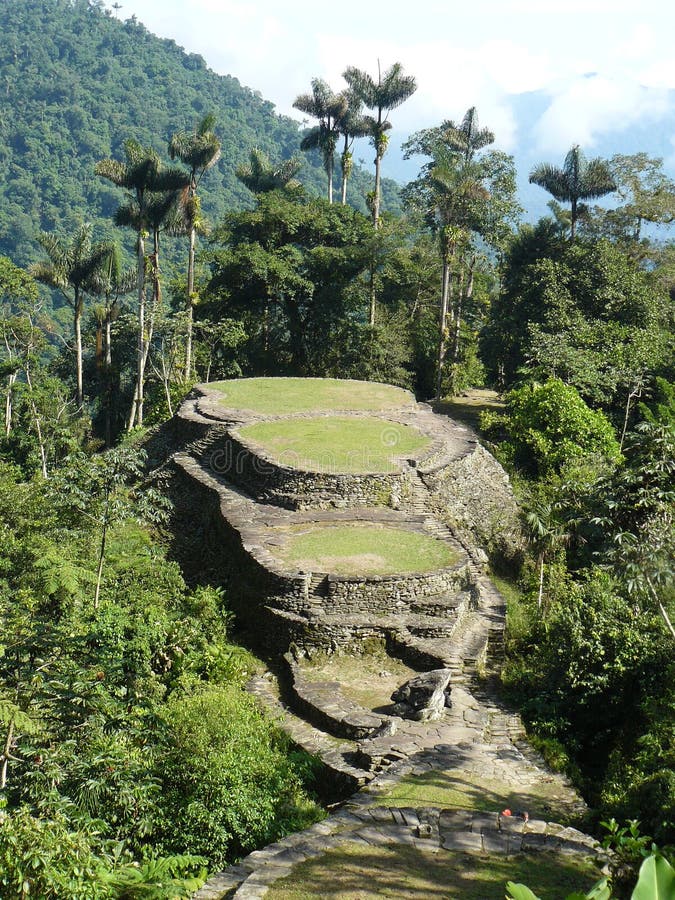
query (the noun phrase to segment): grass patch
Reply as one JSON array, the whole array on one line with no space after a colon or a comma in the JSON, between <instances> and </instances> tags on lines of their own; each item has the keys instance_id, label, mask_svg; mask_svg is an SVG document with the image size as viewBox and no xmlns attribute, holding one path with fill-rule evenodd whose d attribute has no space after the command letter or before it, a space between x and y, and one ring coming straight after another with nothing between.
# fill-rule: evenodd
<instances>
[{"instance_id":1,"label":"grass patch","mask_svg":"<svg viewBox=\"0 0 675 900\"><path fill-rule=\"evenodd\" d=\"M230 408L244 409L265 414L282 414L329 410L382 410L413 406L414 399L410 393L394 386L377 383L335 379L307 378L278 378L240 379L209 383L209 387L218 391L223 395L224 405Z\"/></svg>"},{"instance_id":2,"label":"grass patch","mask_svg":"<svg viewBox=\"0 0 675 900\"><path fill-rule=\"evenodd\" d=\"M481 413L486 411L497 412L503 412L504 404L495 391L484 389L472 389L464 392L460 395L433 403L434 411L466 424L474 430L480 432L479 422Z\"/></svg>"},{"instance_id":3,"label":"grass patch","mask_svg":"<svg viewBox=\"0 0 675 900\"><path fill-rule=\"evenodd\" d=\"M302 664L302 675L309 681L336 681L340 683L341 694L366 708L375 711L391 705L391 694L405 682L419 674L399 660L380 652L375 655L350 656L333 654L329 656L324 654L314 656L311 661Z\"/></svg>"},{"instance_id":4,"label":"grass patch","mask_svg":"<svg viewBox=\"0 0 675 900\"><path fill-rule=\"evenodd\" d=\"M553 853L543 853L531 856L491 857L440 850L436 853L404 845L367 846L360 844L331 849L321 857L303 862L294 868L291 875L272 884L266 896L270 900L312 900L316 898L340 898L344 900L370 900L374 898L392 898L413 897L417 900L447 900L452 897L467 900L503 900L507 881L527 884L536 894L550 900L561 900L573 891L586 891L599 877L598 870L586 860Z\"/></svg>"},{"instance_id":5,"label":"grass patch","mask_svg":"<svg viewBox=\"0 0 675 900\"><path fill-rule=\"evenodd\" d=\"M399 470L398 457L418 453L430 445L430 440L413 427L399 424L378 418L331 417L304 419L293 419L253 424L240 429L241 436L258 444L281 463L297 468L336 473L385 473Z\"/></svg>"},{"instance_id":6,"label":"grass patch","mask_svg":"<svg viewBox=\"0 0 675 900\"><path fill-rule=\"evenodd\" d=\"M565 797L559 796L560 786L556 781L546 782L539 781L530 788L511 789L503 782L480 777L472 772L463 773L461 769L454 769L450 772L439 769L420 774L405 776L387 791L374 795L374 804L380 806L397 806L417 808L427 806L475 810L479 812L497 812L505 808L527 810L532 818L542 819L569 824L576 820L572 816Z\"/></svg>"},{"instance_id":7,"label":"grass patch","mask_svg":"<svg viewBox=\"0 0 675 900\"><path fill-rule=\"evenodd\" d=\"M314 525L302 526L302 531L290 532L283 546L275 546L271 551L283 561L306 571L322 572L343 575L366 575L403 574L432 571L453 565L458 559L457 553L444 542L433 537L399 528L351 523L347 525L331 526Z\"/></svg>"}]
</instances>

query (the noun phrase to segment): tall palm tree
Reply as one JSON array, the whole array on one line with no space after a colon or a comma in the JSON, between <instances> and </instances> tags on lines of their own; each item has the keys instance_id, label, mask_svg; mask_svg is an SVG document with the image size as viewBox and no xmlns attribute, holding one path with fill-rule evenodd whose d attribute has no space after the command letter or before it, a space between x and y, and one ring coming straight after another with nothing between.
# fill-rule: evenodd
<instances>
[{"instance_id":1,"label":"tall palm tree","mask_svg":"<svg viewBox=\"0 0 675 900\"><path fill-rule=\"evenodd\" d=\"M94 293L103 301L93 310L97 323L97 367L101 375L103 387L104 430L106 448L111 448L113 434L112 419L115 391L113 380L112 351L112 338L111 334L112 324L119 314L122 297L133 290L135 282L135 273L133 268L123 269L120 249L118 243L111 243L105 258L96 273L93 289Z\"/></svg>"},{"instance_id":2,"label":"tall palm tree","mask_svg":"<svg viewBox=\"0 0 675 900\"><path fill-rule=\"evenodd\" d=\"M77 229L70 242L52 233L41 233L37 239L49 260L36 263L31 268L31 274L38 280L60 290L73 312L73 325L76 361L76 402L79 411L83 407L83 359L81 323L86 293L92 288L97 270L102 264L107 254L109 245L100 243L92 247L92 224L83 222Z\"/></svg>"},{"instance_id":3,"label":"tall palm tree","mask_svg":"<svg viewBox=\"0 0 675 900\"><path fill-rule=\"evenodd\" d=\"M376 229L379 225L381 197L381 161L387 148L388 140L386 132L392 127L387 117L390 112L399 106L415 92L417 86L414 76L404 75L401 63L394 63L383 75L378 60L378 72L377 81L367 73L355 67L349 67L344 71L343 76L352 91L365 107L373 111L375 115L364 117L367 123L371 140L376 151L375 164L375 188L372 207L373 221Z\"/></svg>"},{"instance_id":4,"label":"tall palm tree","mask_svg":"<svg viewBox=\"0 0 675 900\"><path fill-rule=\"evenodd\" d=\"M328 179L328 202L332 203L333 193L334 156L340 133L336 123L347 109L347 99L344 93L335 94L326 82L319 78L314 78L311 83L312 93L300 94L293 103L294 107L318 120L319 124L308 130L301 142L301 150L319 149L322 155L325 169Z\"/></svg>"},{"instance_id":5,"label":"tall palm tree","mask_svg":"<svg viewBox=\"0 0 675 900\"><path fill-rule=\"evenodd\" d=\"M144 377L146 357L145 286L146 277L145 236L150 229L150 220L152 205L159 192L183 190L187 183L187 176L183 171L164 167L158 155L153 149L144 147L134 140L127 140L124 144L125 161L109 160L100 161L95 168L96 173L128 191L128 199L117 212L116 221L119 225L133 227L137 234L137 286L138 308L137 375L134 400L129 420L129 430L136 424L143 425Z\"/></svg>"},{"instance_id":6,"label":"tall palm tree","mask_svg":"<svg viewBox=\"0 0 675 900\"><path fill-rule=\"evenodd\" d=\"M340 160L341 170L341 204L346 206L347 198L347 186L353 167L353 159L351 148L355 139L368 136L370 132L369 125L362 113L362 104L352 91L347 91L342 93L347 102L343 112L336 118L336 129L344 139Z\"/></svg>"},{"instance_id":7,"label":"tall palm tree","mask_svg":"<svg viewBox=\"0 0 675 900\"><path fill-rule=\"evenodd\" d=\"M544 188L558 201L571 203L571 223L570 238L574 241L579 209L579 201L603 196L616 190L617 186L608 164L600 158L588 160L578 145L574 145L567 154L562 168L548 164L539 164L530 174L528 181Z\"/></svg>"},{"instance_id":8,"label":"tall palm tree","mask_svg":"<svg viewBox=\"0 0 675 900\"><path fill-rule=\"evenodd\" d=\"M296 193L301 188L301 184L295 177L302 165L302 160L295 156L276 166L270 162L269 158L261 149L255 148L250 152L250 159L249 163L238 166L235 173L237 178L253 193L257 195L275 190L282 190L288 193Z\"/></svg>"},{"instance_id":9,"label":"tall palm tree","mask_svg":"<svg viewBox=\"0 0 675 900\"><path fill-rule=\"evenodd\" d=\"M187 318L186 337L185 380L190 382L192 371L192 337L193 323L195 246L200 207L197 191L198 186L204 174L218 162L221 154L221 142L214 132L215 120L214 115L206 115L192 132L178 132L172 136L169 146L169 154L172 160L177 158L190 168L190 179L184 206L189 238L186 309Z\"/></svg>"},{"instance_id":10,"label":"tall palm tree","mask_svg":"<svg viewBox=\"0 0 675 900\"><path fill-rule=\"evenodd\" d=\"M466 112L461 122L458 126L451 120L447 120L441 125L442 139L450 149L462 154L466 163L470 162L478 151L493 143L495 139L494 133L487 128L480 128L476 107L471 107Z\"/></svg>"},{"instance_id":11,"label":"tall palm tree","mask_svg":"<svg viewBox=\"0 0 675 900\"><path fill-rule=\"evenodd\" d=\"M462 159L458 162L456 153L443 152L439 147L436 153L433 164L428 174L427 195L432 226L438 235L442 266L436 399L440 399L442 392L442 378L445 364L449 334L447 322L448 312L452 309L455 355L457 357L462 311L462 291L458 290L457 301L453 309L451 274L457 249L469 245L471 229L476 225L475 205L488 200L490 195L483 183L482 170L476 163ZM468 281L466 287L466 300L471 299L475 258L468 269Z\"/></svg>"}]
</instances>

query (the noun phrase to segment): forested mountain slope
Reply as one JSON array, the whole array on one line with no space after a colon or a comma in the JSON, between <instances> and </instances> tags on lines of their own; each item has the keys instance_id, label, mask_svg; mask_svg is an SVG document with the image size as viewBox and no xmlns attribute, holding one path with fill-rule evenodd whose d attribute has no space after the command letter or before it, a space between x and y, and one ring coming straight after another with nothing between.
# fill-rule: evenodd
<instances>
[{"instance_id":1,"label":"forested mountain slope","mask_svg":"<svg viewBox=\"0 0 675 900\"><path fill-rule=\"evenodd\" d=\"M94 174L94 163L107 157L122 158L122 142L131 137L166 154L167 142L174 131L189 129L208 112L217 115L216 130L222 141L222 159L205 181L202 194L205 213L215 222L228 210L250 204L252 196L234 175L237 166L248 159L251 148L261 147L274 161L297 153L301 138L296 121L275 114L273 105L232 77L214 74L199 55L186 53L174 41L157 38L134 18L118 22L101 4L87 0L4 0L0 5L0 182L0 251L23 265L38 254L34 239L38 230L69 230L85 217L110 233L111 217L119 203L119 191ZM323 193L325 178L318 155L305 163L300 177L310 191ZM372 185L369 173L355 171L349 199L365 211L363 198ZM398 208L396 185L390 182L385 192L385 208Z\"/></svg>"}]
</instances>

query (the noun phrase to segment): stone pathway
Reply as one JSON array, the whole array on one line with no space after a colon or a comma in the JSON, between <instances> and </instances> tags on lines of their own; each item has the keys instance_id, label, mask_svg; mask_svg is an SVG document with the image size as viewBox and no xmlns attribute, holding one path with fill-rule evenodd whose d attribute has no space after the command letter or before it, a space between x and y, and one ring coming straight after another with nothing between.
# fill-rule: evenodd
<instances>
[{"instance_id":1,"label":"stone pathway","mask_svg":"<svg viewBox=\"0 0 675 900\"><path fill-rule=\"evenodd\" d=\"M310 752L319 753L334 770L357 785L368 783L327 820L246 857L240 864L216 875L195 896L195 900L215 900L229 896L249 900L263 896L273 882L290 874L296 864L347 844L406 844L420 848L488 854L510 855L521 852L550 850L604 857L597 842L577 829L550 821L553 817L577 818L587 809L565 777L551 773L537 753L528 745L520 717L503 708L489 693L466 685L454 685L451 705L443 719L429 724L400 720L396 733L359 742L337 741L294 715L277 700L268 678L253 681L250 689L272 710L283 715L282 724L295 741ZM417 780L433 776L433 786L466 792L467 805L473 801L480 809L426 805L396 805L388 797L390 791L408 783L414 791ZM526 804L530 819L499 815L505 804L510 804L515 813L515 801ZM492 799L496 805L492 812L483 811Z\"/></svg>"}]
</instances>

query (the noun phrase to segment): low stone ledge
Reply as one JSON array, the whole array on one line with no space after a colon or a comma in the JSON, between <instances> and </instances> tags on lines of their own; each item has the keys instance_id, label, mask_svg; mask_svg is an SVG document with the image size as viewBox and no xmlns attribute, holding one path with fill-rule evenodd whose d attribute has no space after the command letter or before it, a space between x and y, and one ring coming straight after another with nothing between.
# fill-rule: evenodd
<instances>
[{"instance_id":1,"label":"low stone ledge","mask_svg":"<svg viewBox=\"0 0 675 900\"><path fill-rule=\"evenodd\" d=\"M306 678L301 668L289 653L283 657L289 672L294 700L298 708L309 720L335 736L360 741L382 726L389 718L371 712L343 695L338 682L316 681Z\"/></svg>"},{"instance_id":2,"label":"low stone ledge","mask_svg":"<svg viewBox=\"0 0 675 900\"><path fill-rule=\"evenodd\" d=\"M309 858L316 858L336 847L363 844L378 846L410 845L440 851L475 854L483 857L552 852L562 853L594 859L600 864L607 861L607 854L593 838L573 829L564 829L559 825L542 821L525 823L524 833L505 832L497 826L502 817L497 814L478 814L469 810L424 808L371 807L367 796L362 794L354 798L349 807L322 823L323 829L315 826L281 841L269 848L272 852L267 856L252 854L237 866L215 875L194 896L194 900L223 900L228 896L243 898L263 895L255 893L289 874L294 866ZM574 833L574 839L560 840L562 831Z\"/></svg>"}]
</instances>

